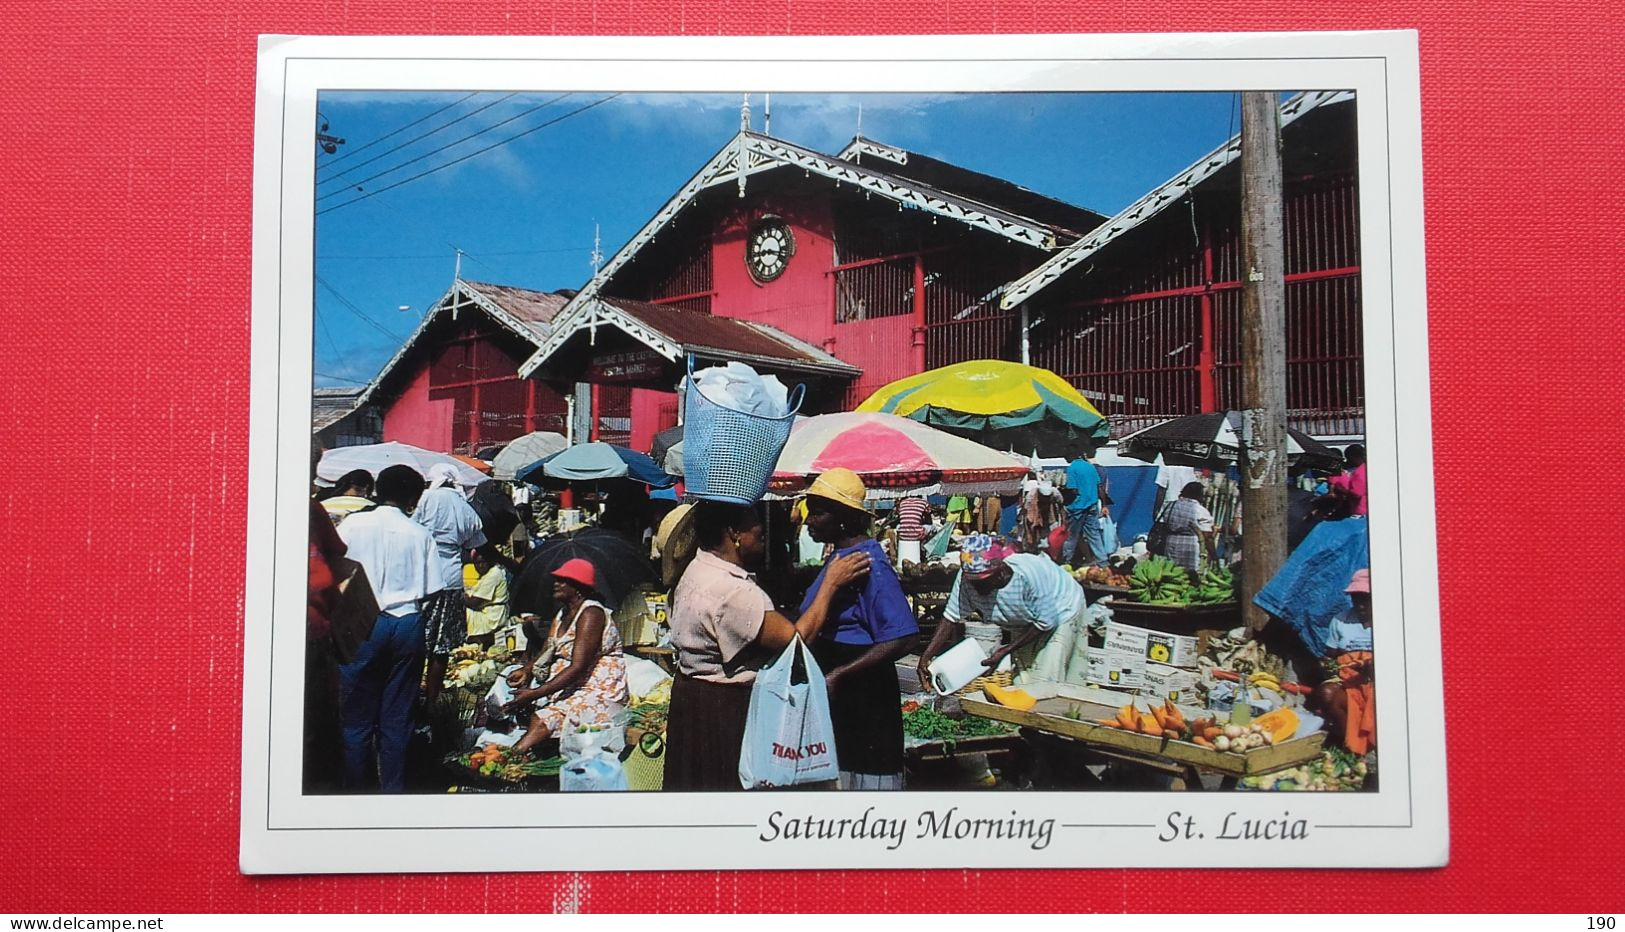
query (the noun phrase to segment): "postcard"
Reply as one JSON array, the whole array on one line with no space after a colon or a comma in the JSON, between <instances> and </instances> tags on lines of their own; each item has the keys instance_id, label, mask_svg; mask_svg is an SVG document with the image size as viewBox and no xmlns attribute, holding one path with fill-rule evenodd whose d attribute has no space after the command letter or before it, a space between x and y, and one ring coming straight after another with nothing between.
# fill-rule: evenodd
<instances>
[{"instance_id":1,"label":"postcard","mask_svg":"<svg viewBox=\"0 0 1625 932\"><path fill-rule=\"evenodd\" d=\"M1408 31L1352 33L797 37L262 37L255 129L251 416L240 859L246 873L997 867L1427 867L1448 861L1448 828L1427 347L1417 35Z\"/></svg>"}]
</instances>

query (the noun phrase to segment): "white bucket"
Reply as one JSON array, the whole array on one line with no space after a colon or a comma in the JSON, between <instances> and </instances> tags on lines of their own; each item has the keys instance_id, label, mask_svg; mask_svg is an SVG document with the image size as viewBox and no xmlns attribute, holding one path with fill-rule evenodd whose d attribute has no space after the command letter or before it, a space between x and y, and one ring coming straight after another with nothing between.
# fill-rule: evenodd
<instances>
[{"instance_id":1,"label":"white bucket","mask_svg":"<svg viewBox=\"0 0 1625 932\"><path fill-rule=\"evenodd\" d=\"M1003 643L1003 629L997 624L973 622L966 622L964 626L967 637L973 638L982 644L986 656L990 655L1001 647Z\"/></svg>"}]
</instances>

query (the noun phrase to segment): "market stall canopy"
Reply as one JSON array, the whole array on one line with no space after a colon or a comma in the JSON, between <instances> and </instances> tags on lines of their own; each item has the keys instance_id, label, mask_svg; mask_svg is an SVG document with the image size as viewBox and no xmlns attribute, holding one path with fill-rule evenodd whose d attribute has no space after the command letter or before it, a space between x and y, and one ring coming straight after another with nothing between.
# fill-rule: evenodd
<instances>
[{"instance_id":1,"label":"market stall canopy","mask_svg":"<svg viewBox=\"0 0 1625 932\"><path fill-rule=\"evenodd\" d=\"M681 424L659 431L653 438L650 451L651 458L658 464L670 471L674 465L679 472L673 473L680 475L681 465L680 455L673 464L670 454L678 449L678 445L682 442L684 434L684 428Z\"/></svg>"},{"instance_id":2,"label":"market stall canopy","mask_svg":"<svg viewBox=\"0 0 1625 932\"><path fill-rule=\"evenodd\" d=\"M1028 470L1026 463L1016 457L897 415L873 412L847 412L810 417L796 423L779 459L769 488L780 494L799 491L825 470L842 466L859 474L873 498L896 497L900 494L976 494L1017 491Z\"/></svg>"},{"instance_id":3,"label":"market stall canopy","mask_svg":"<svg viewBox=\"0 0 1625 932\"><path fill-rule=\"evenodd\" d=\"M856 408L860 412L880 412L898 415L996 447L1026 454L1037 451L1039 455L1071 457L1091 452L1108 439L1110 424L1072 385L1046 369L999 360L975 360L928 371L884 385Z\"/></svg>"},{"instance_id":4,"label":"market stall canopy","mask_svg":"<svg viewBox=\"0 0 1625 932\"><path fill-rule=\"evenodd\" d=\"M383 469L396 465L407 465L426 477L430 468L437 464L446 464L455 468L457 485L472 489L488 477L456 456L431 451L407 444L391 441L386 443L340 447L324 452L317 468L317 478L331 484L352 470L361 469L371 473L375 480Z\"/></svg>"},{"instance_id":5,"label":"market stall canopy","mask_svg":"<svg viewBox=\"0 0 1625 932\"><path fill-rule=\"evenodd\" d=\"M1118 454L1151 463L1160 454L1166 464L1215 469L1221 469L1236 462L1241 441L1241 413L1236 411L1221 411L1179 417L1142 430L1121 439L1118 443ZM1295 469L1336 470L1342 465L1342 456L1337 450L1312 438L1303 432L1288 428L1288 459Z\"/></svg>"},{"instance_id":6,"label":"market stall canopy","mask_svg":"<svg viewBox=\"0 0 1625 932\"><path fill-rule=\"evenodd\" d=\"M568 481L586 481L623 478L647 484L660 490L674 484L673 478L656 465L649 456L627 448L606 443L596 442L574 446L517 470L516 479L538 484L545 480Z\"/></svg>"},{"instance_id":7,"label":"market stall canopy","mask_svg":"<svg viewBox=\"0 0 1625 932\"><path fill-rule=\"evenodd\" d=\"M537 431L519 437L501 449L492 460L492 476L498 480L515 481L518 469L562 451L569 445L566 438L557 432L547 431Z\"/></svg>"},{"instance_id":8,"label":"market stall canopy","mask_svg":"<svg viewBox=\"0 0 1625 932\"><path fill-rule=\"evenodd\" d=\"M452 454L452 456L472 468L484 474L489 474L492 470L492 465L489 461L482 460L476 457L460 454Z\"/></svg>"}]
</instances>

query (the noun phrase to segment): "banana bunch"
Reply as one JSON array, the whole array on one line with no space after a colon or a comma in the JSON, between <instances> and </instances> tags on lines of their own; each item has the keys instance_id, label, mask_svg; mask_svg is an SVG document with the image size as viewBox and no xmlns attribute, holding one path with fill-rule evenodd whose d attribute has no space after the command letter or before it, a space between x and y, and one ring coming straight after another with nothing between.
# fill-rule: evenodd
<instances>
[{"instance_id":1,"label":"banana bunch","mask_svg":"<svg viewBox=\"0 0 1625 932\"><path fill-rule=\"evenodd\" d=\"M1284 692L1278 678L1273 674L1262 671L1251 673L1247 680L1251 687L1271 690L1279 694Z\"/></svg>"},{"instance_id":2,"label":"banana bunch","mask_svg":"<svg viewBox=\"0 0 1625 932\"><path fill-rule=\"evenodd\" d=\"M1130 596L1134 601L1150 604L1186 604L1192 601L1195 590L1185 569L1167 558L1158 556L1137 563L1129 584Z\"/></svg>"},{"instance_id":3,"label":"banana bunch","mask_svg":"<svg viewBox=\"0 0 1625 932\"><path fill-rule=\"evenodd\" d=\"M1200 575L1192 604L1213 604L1236 601L1235 581L1232 573L1228 567L1209 567Z\"/></svg>"}]
</instances>

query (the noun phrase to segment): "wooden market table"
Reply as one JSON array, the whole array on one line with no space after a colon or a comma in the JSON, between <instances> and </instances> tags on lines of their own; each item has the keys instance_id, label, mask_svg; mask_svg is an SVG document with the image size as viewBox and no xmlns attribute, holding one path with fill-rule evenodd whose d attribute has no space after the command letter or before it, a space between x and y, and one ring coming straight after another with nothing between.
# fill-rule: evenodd
<instances>
[{"instance_id":1,"label":"wooden market table","mask_svg":"<svg viewBox=\"0 0 1625 932\"><path fill-rule=\"evenodd\" d=\"M1185 741L1154 737L1096 724L1115 715L1116 707L1074 695L1059 695L1041 699L1032 710L1019 710L972 697L962 697L959 704L965 713L996 720L1072 741L1105 758L1151 768L1182 780L1186 788L1199 789L1201 772L1217 774L1222 778L1221 787L1230 788L1242 777L1274 772L1319 758L1326 736L1322 732L1241 753L1213 751Z\"/></svg>"}]
</instances>

